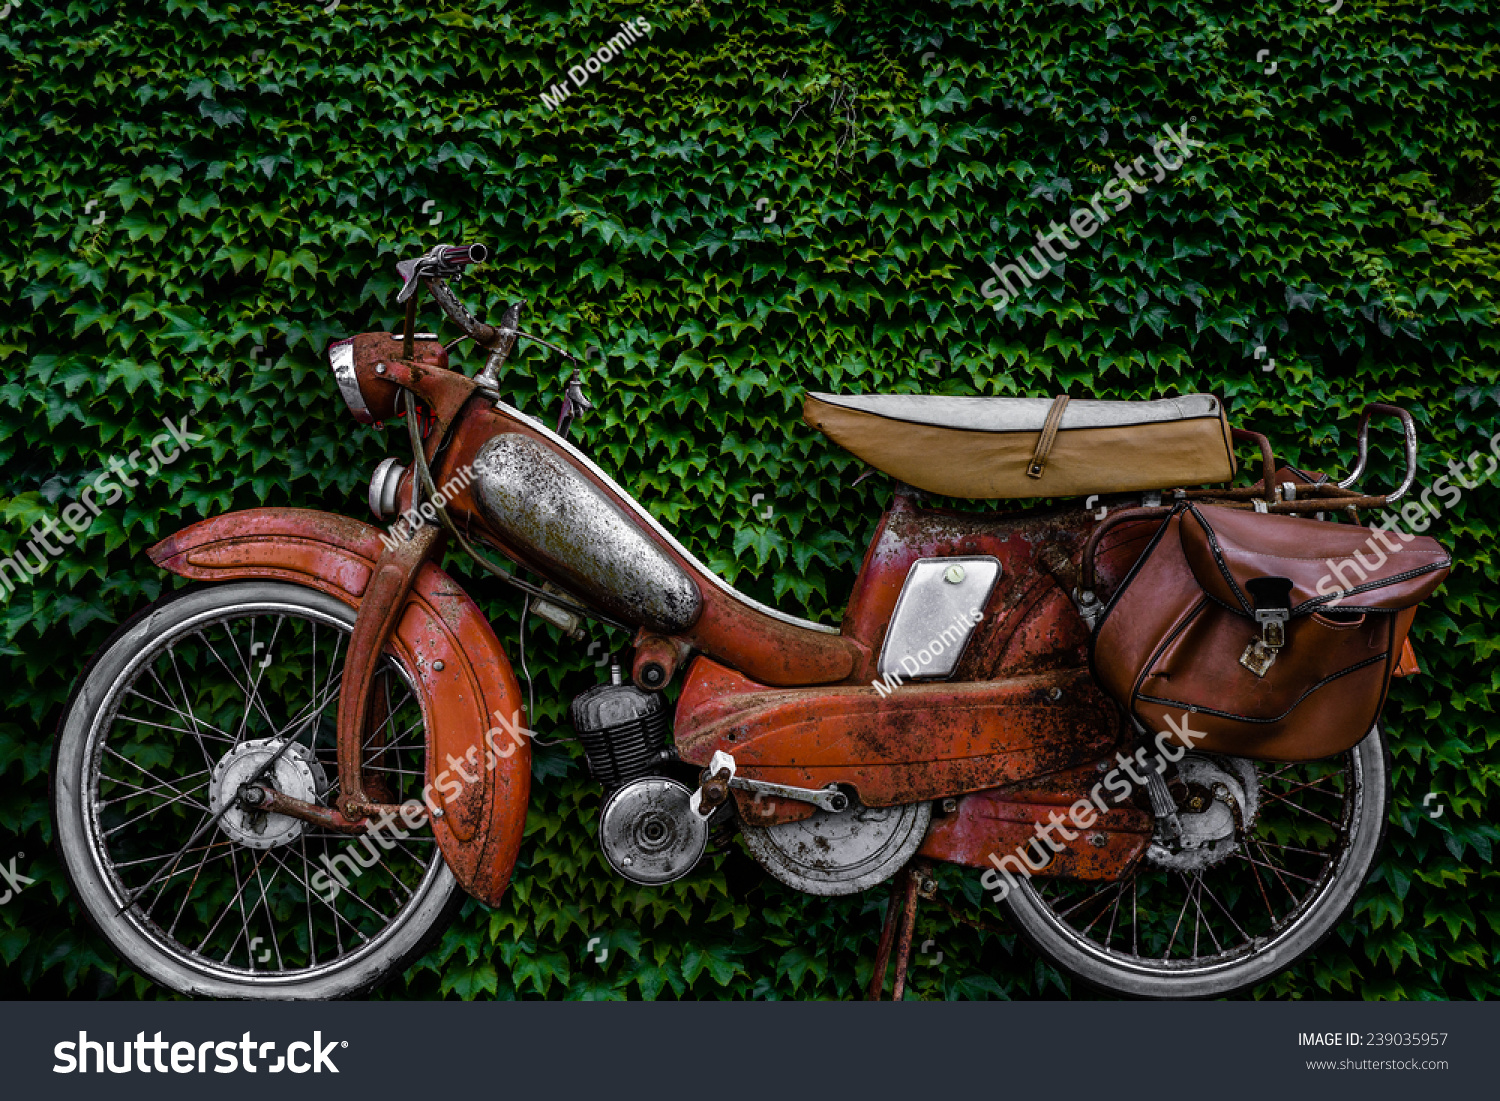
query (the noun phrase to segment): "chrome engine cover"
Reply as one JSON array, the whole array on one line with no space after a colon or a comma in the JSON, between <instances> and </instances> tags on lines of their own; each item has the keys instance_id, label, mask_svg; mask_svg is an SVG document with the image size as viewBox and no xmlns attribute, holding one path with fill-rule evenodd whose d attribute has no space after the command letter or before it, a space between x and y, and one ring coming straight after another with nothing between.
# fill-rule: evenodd
<instances>
[{"instance_id":1,"label":"chrome engine cover","mask_svg":"<svg viewBox=\"0 0 1500 1101\"><path fill-rule=\"evenodd\" d=\"M878 662L878 671L882 676L895 673L914 679L950 677L967 645L1001 572L1001 562L992 556L920 558L911 567L896 604Z\"/></svg>"},{"instance_id":2,"label":"chrome engine cover","mask_svg":"<svg viewBox=\"0 0 1500 1101\"><path fill-rule=\"evenodd\" d=\"M605 858L623 878L639 884L651 886L672 882L690 872L705 852L709 835L708 821L690 809L691 791L683 784L664 777L653 776L634 780L617 789L607 800L600 815L599 842Z\"/></svg>"}]
</instances>

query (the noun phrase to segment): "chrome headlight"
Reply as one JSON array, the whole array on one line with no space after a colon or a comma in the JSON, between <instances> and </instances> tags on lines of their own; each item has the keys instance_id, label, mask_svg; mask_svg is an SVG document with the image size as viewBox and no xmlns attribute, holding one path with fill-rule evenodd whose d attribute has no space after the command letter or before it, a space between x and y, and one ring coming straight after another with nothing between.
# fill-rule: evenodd
<instances>
[{"instance_id":1,"label":"chrome headlight","mask_svg":"<svg viewBox=\"0 0 1500 1101\"><path fill-rule=\"evenodd\" d=\"M375 423L360 389L355 367L355 338L351 337L331 344L328 349L328 358L343 398L355 419L366 424Z\"/></svg>"}]
</instances>

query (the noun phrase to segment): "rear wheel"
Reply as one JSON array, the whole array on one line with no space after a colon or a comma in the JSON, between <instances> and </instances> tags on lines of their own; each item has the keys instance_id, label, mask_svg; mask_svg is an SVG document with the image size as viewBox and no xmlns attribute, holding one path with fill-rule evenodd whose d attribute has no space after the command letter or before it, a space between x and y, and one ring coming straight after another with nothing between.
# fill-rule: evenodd
<instances>
[{"instance_id":1,"label":"rear wheel","mask_svg":"<svg viewBox=\"0 0 1500 1101\"><path fill-rule=\"evenodd\" d=\"M330 998L362 993L415 959L463 900L428 826L410 830L398 818L374 840L330 832L285 816L253 812L235 802L239 786L268 766L261 782L295 798L332 807L337 799L336 720L340 682L355 612L316 590L278 582L247 581L191 590L135 619L102 651L78 688L63 721L53 773L54 826L65 869L90 918L121 955L153 980L182 993L231 998ZM410 672L388 654L379 665L364 761L367 783L382 803L420 798L426 771L424 718Z\"/></svg>"},{"instance_id":2,"label":"rear wheel","mask_svg":"<svg viewBox=\"0 0 1500 1101\"><path fill-rule=\"evenodd\" d=\"M1020 882L1007 898L1012 915L1038 949L1060 967L1088 983L1123 995L1156 998L1224 997L1285 971L1307 954L1345 917L1376 859L1384 831L1388 784L1386 753L1377 727L1356 746L1334 759L1298 764L1269 764L1190 751L1179 764L1186 804L1178 806L1186 844L1158 837L1130 877L1107 884L1042 879Z\"/></svg>"}]
</instances>

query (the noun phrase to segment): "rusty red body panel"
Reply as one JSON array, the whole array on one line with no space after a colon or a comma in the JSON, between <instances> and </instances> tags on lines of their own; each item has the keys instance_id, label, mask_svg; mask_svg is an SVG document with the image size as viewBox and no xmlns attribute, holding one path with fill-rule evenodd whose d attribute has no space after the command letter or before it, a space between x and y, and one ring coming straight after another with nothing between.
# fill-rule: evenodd
<instances>
[{"instance_id":1,"label":"rusty red body panel","mask_svg":"<svg viewBox=\"0 0 1500 1101\"><path fill-rule=\"evenodd\" d=\"M898 492L880 523L856 583L843 622L844 634L860 644L867 658L850 679L869 683L900 593L912 565L920 558L987 555L1000 560L1001 572L978 627L951 680L955 682L978 681L1087 665L1088 634L1065 589L1041 561L1049 547L1076 567L1095 520L1086 510L973 513L917 508L908 493ZM1144 549L1156 527L1152 525L1125 525L1108 535L1100 552L1099 576L1109 583L1121 577Z\"/></svg>"},{"instance_id":2,"label":"rusty red body panel","mask_svg":"<svg viewBox=\"0 0 1500 1101\"><path fill-rule=\"evenodd\" d=\"M1154 820L1149 813L1129 804L1113 805L1100 780L1113 761L1102 760L959 798L955 813L934 820L919 855L951 863L980 868L994 867L993 859L1013 853L1037 852L1036 828L1061 819L1073 839L1053 828L1052 835L1064 846L1046 866L1032 874L1091 880L1115 880L1126 874L1150 844ZM1078 822L1093 821L1081 830L1069 825L1068 810L1081 802L1092 802L1092 807L1079 809Z\"/></svg>"},{"instance_id":3,"label":"rusty red body panel","mask_svg":"<svg viewBox=\"0 0 1500 1101\"><path fill-rule=\"evenodd\" d=\"M684 760L705 765L717 749L733 754L742 777L811 788L837 783L851 785L867 806L887 806L972 792L1048 772L1098 756L1118 741L1120 726L1118 709L1096 688L1086 670L1075 669L989 682L910 685L884 695L869 685L780 690L759 684L701 657L694 664L678 704L676 730L677 750Z\"/></svg>"},{"instance_id":4,"label":"rusty red body panel","mask_svg":"<svg viewBox=\"0 0 1500 1101\"><path fill-rule=\"evenodd\" d=\"M525 715L517 680L487 620L464 590L430 561L421 567L404 602L389 645L414 676L427 729L428 781L432 782L450 756L461 760L475 750L484 758L486 734L497 714L508 718ZM345 517L307 510L264 508L232 513L192 525L149 549L155 564L189 578L212 581L270 577L312 587L359 609L384 548L376 528ZM432 826L444 856L460 883L477 899L493 905L503 896L518 853L524 827L531 771L529 742L468 785Z\"/></svg>"},{"instance_id":5,"label":"rusty red body panel","mask_svg":"<svg viewBox=\"0 0 1500 1101\"><path fill-rule=\"evenodd\" d=\"M681 756L704 765L716 749L732 753L744 777L813 788L834 782L850 784L867 805L888 805L971 793L1048 773L1094 758L1118 743L1123 732L1118 709L1095 685L1087 669L1087 632L1069 597L1082 549L1096 521L1084 510L981 514L919 509L907 493L899 492L878 527L854 588L842 630L860 645L861 659L840 686L782 691L700 658L690 668L678 706L675 735ZM988 554L1001 562L1001 575L952 680L875 690L876 660L907 573L919 558ZM1099 556L1101 578L1111 584L1126 572L1148 543L1155 524L1125 524L1107 536ZM808 817L811 807L782 800L757 804L739 794L736 801L747 820L763 826Z\"/></svg>"}]
</instances>

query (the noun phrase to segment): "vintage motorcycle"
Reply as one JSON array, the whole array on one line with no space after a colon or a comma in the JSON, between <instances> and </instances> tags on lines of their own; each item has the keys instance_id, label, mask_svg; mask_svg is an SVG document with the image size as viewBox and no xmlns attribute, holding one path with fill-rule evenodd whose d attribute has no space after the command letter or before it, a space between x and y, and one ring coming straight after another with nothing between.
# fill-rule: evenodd
<instances>
[{"instance_id":1,"label":"vintage motorcycle","mask_svg":"<svg viewBox=\"0 0 1500 1101\"><path fill-rule=\"evenodd\" d=\"M1365 411L1358 468L1345 482L1275 464L1265 438L1228 426L1222 401L1207 394L1156 401L808 395L805 419L896 482L837 630L759 604L714 575L566 437L568 419L589 407L575 368L556 432L500 399L496 383L518 338L549 343L519 330L519 304L496 327L475 319L450 285L485 249L441 246L400 265L406 328L335 341L327 355L348 410L366 425L405 417L413 462L382 461L369 484L370 508L395 534L340 515L286 508L249 509L194 524L150 549L157 566L198 582L135 615L91 661L61 719L52 779L56 842L84 910L116 951L151 979L180 992L219 997L326 998L359 994L412 962L468 895L494 905L506 889L521 844L531 777L531 735L513 667L476 603L437 564L441 547L457 548L524 594L527 610L577 637L587 619L634 631L629 665L573 701L569 714L603 794L597 840L611 868L635 884L663 884L690 873L708 846L738 836L770 876L812 895L850 895L896 877L869 996L881 997L892 954L901 997L919 898L934 896L936 862L977 869L1039 952L1102 989L1136 996L1215 997L1285 970L1341 921L1375 859L1386 818L1388 763L1376 718L1392 676L1415 669L1407 633L1415 606L1447 572L1440 548L1417 564L1395 552L1329 596L1312 573L1364 546L1369 529L1320 519L1395 502L1414 480L1416 445L1411 418L1385 405ZM1394 494L1359 495L1371 412L1403 419L1408 471ZM449 349L415 324L423 289L488 358L474 378L449 368ZM919 490L970 499L1089 497L1088 504L993 513L922 507ZM1261 445L1261 481L1233 488L1235 441ZM1126 781L1115 776L1150 739L1177 748ZM1359 652L1336 670L1314 630ZM1043 826L1093 799L1086 825L1076 814L1042 845ZM495 566L481 548L497 551L541 581ZM1202 685L1199 656L1225 652Z\"/></svg>"}]
</instances>

